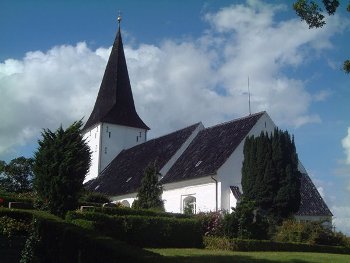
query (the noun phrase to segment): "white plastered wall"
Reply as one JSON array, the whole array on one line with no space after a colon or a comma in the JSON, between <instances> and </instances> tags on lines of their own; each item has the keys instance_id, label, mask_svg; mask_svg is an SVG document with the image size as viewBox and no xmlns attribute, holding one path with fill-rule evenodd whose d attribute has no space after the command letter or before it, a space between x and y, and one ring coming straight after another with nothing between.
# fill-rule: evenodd
<instances>
[{"instance_id":1,"label":"white plastered wall","mask_svg":"<svg viewBox=\"0 0 350 263\"><path fill-rule=\"evenodd\" d=\"M91 165L88 173L84 181L86 182L97 177L100 172L107 167L110 162L124 149L127 149L139 144L146 142L147 138L147 130L143 129L112 124L106 123L100 123L86 132L83 136L84 139L86 139L92 153L91 160Z\"/></svg>"}]
</instances>

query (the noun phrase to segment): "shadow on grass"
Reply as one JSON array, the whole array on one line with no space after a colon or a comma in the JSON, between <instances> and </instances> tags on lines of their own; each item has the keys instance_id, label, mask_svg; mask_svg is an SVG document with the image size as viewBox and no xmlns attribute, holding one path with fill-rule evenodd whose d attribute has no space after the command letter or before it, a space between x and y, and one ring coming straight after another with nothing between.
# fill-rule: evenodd
<instances>
[{"instance_id":1,"label":"shadow on grass","mask_svg":"<svg viewBox=\"0 0 350 263\"><path fill-rule=\"evenodd\" d=\"M260 258L256 258L248 256L236 255L199 255L177 256L164 256L157 254L153 254L153 255L146 253L148 257L144 262L161 263L175 263L179 262L184 263L228 263L237 262L246 263L250 262L257 263L274 263L281 262L281 260L269 260ZM307 263L309 261L297 259L292 259L287 260L283 260L283 262L303 263Z\"/></svg>"}]
</instances>

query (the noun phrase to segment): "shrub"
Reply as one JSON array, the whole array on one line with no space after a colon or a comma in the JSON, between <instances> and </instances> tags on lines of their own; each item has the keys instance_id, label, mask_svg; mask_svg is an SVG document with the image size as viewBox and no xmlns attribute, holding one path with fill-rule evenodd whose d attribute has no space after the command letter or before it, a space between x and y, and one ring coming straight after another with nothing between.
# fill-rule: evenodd
<instances>
[{"instance_id":1,"label":"shrub","mask_svg":"<svg viewBox=\"0 0 350 263\"><path fill-rule=\"evenodd\" d=\"M195 216L200 222L202 229L202 234L205 236L222 236L223 234L223 215L219 212L202 212L200 213L199 213Z\"/></svg>"},{"instance_id":2,"label":"shrub","mask_svg":"<svg viewBox=\"0 0 350 263\"><path fill-rule=\"evenodd\" d=\"M202 236L200 224L198 220L190 219L181 219L160 217L138 216L133 215L121 216L110 216L105 214L93 212L86 212L82 213L76 212L68 212L66 219L81 226L85 225L105 235L136 245L144 247L202 247ZM91 225L84 221L77 221L77 219L91 221Z\"/></svg>"},{"instance_id":3,"label":"shrub","mask_svg":"<svg viewBox=\"0 0 350 263\"><path fill-rule=\"evenodd\" d=\"M170 213L162 212L146 209L136 209L124 207L118 207L114 208L106 207L95 207L94 206L93 211L110 215L120 215L118 216L131 215L147 216L158 217L164 217L185 218L192 218L192 216L191 215L187 215L175 213ZM69 211L68 214L70 213Z\"/></svg>"},{"instance_id":4,"label":"shrub","mask_svg":"<svg viewBox=\"0 0 350 263\"><path fill-rule=\"evenodd\" d=\"M27 235L30 227L30 224L24 220L19 219L15 219L7 216L1 216L0 219L0 234L1 234L8 237L15 236L23 236Z\"/></svg>"},{"instance_id":5,"label":"shrub","mask_svg":"<svg viewBox=\"0 0 350 263\"><path fill-rule=\"evenodd\" d=\"M86 194L85 192L81 198L80 196L79 203L95 203L99 204L108 203L110 202L110 200L108 196L101 193L93 192L86 192Z\"/></svg>"},{"instance_id":6,"label":"shrub","mask_svg":"<svg viewBox=\"0 0 350 263\"><path fill-rule=\"evenodd\" d=\"M284 242L301 242L310 244L327 245L335 246L337 245L344 246L348 246L348 239L344 235L340 233L332 232L331 229L322 225L322 222L298 222L294 220L285 220L278 230L274 238L275 241Z\"/></svg>"},{"instance_id":7,"label":"shrub","mask_svg":"<svg viewBox=\"0 0 350 263\"><path fill-rule=\"evenodd\" d=\"M214 237L206 236L203 241L206 248L211 249L221 249L236 251L278 251L301 252L318 252L327 253L348 254L350 253L350 249L345 247L337 246L314 245L302 243L287 243L277 242L266 240L257 240L233 239L218 237Z\"/></svg>"},{"instance_id":8,"label":"shrub","mask_svg":"<svg viewBox=\"0 0 350 263\"><path fill-rule=\"evenodd\" d=\"M77 262L86 263L103 262L107 263L118 262L144 262L146 258L157 258L158 256L152 253L126 244L108 237L101 237L92 231L88 230L87 226L90 222L83 223L83 220L80 220L80 225L85 225L84 228L66 222L52 215L41 211L27 210L17 210L0 208L0 217L6 216L12 219L23 220L28 225L33 221L25 247L22 253L22 258L21 263L34 262Z\"/></svg>"}]
</instances>

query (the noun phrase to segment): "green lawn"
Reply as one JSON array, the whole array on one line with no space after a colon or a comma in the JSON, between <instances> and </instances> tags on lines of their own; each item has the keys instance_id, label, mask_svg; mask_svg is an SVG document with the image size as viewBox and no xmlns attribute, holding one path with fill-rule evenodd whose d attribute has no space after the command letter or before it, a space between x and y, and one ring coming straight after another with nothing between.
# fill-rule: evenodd
<instances>
[{"instance_id":1,"label":"green lawn","mask_svg":"<svg viewBox=\"0 0 350 263\"><path fill-rule=\"evenodd\" d=\"M313 262L326 262L324 263L342 262L346 263L350 262L350 255L331 254L321 253L286 252L239 252L198 249L147 249L164 257L159 262L171 263L175 262L188 263L206 263L247 262L263 262L267 263L271 262L296 262L300 263Z\"/></svg>"}]
</instances>

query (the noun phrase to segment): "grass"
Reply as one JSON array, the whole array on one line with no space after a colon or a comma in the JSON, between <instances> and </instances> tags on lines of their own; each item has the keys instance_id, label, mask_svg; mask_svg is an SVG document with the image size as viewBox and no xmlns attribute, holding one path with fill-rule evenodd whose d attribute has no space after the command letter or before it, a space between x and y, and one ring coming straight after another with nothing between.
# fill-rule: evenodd
<instances>
[{"instance_id":1,"label":"grass","mask_svg":"<svg viewBox=\"0 0 350 263\"><path fill-rule=\"evenodd\" d=\"M163 256L161 261L153 261L158 262L172 263L176 262L187 263L209 263L216 262L214 263L251 262L261 262L265 263L282 262L291 262L304 263L309 262L313 263L324 262L342 262L346 263L350 262L350 255L331 254L323 253L293 252L238 252L217 250L197 249L147 249L150 251Z\"/></svg>"}]
</instances>

